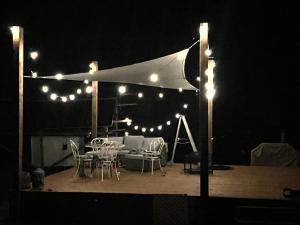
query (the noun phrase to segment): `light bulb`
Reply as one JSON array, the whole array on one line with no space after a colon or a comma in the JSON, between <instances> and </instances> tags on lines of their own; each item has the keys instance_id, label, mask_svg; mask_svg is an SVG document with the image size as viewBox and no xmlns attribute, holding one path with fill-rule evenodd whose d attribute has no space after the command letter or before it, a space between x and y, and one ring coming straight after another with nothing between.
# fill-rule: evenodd
<instances>
[{"instance_id":1,"label":"light bulb","mask_svg":"<svg viewBox=\"0 0 300 225\"><path fill-rule=\"evenodd\" d=\"M159 98L163 98L164 96L164 94L163 93L159 93L158 97L159 95Z\"/></svg>"},{"instance_id":2,"label":"light bulb","mask_svg":"<svg viewBox=\"0 0 300 225\"><path fill-rule=\"evenodd\" d=\"M75 99L75 95L74 94L70 94L72 95L69 95L69 99L72 101L76 100Z\"/></svg>"},{"instance_id":3,"label":"light bulb","mask_svg":"<svg viewBox=\"0 0 300 225\"><path fill-rule=\"evenodd\" d=\"M53 93L50 95L50 99L54 101L56 100L58 96L56 95L58 94Z\"/></svg>"},{"instance_id":4,"label":"light bulb","mask_svg":"<svg viewBox=\"0 0 300 225\"><path fill-rule=\"evenodd\" d=\"M92 86L87 86L86 89L86 93L90 94L91 92L92 94Z\"/></svg>"},{"instance_id":5,"label":"light bulb","mask_svg":"<svg viewBox=\"0 0 300 225\"><path fill-rule=\"evenodd\" d=\"M125 93L126 93L126 86L122 85L123 86L119 86L118 91L121 95Z\"/></svg>"},{"instance_id":6,"label":"light bulb","mask_svg":"<svg viewBox=\"0 0 300 225\"><path fill-rule=\"evenodd\" d=\"M133 127L135 128L133 129L138 130L139 127L137 125Z\"/></svg>"},{"instance_id":7,"label":"light bulb","mask_svg":"<svg viewBox=\"0 0 300 225\"><path fill-rule=\"evenodd\" d=\"M160 125L158 126L157 127L158 130L162 130L162 125Z\"/></svg>"},{"instance_id":8,"label":"light bulb","mask_svg":"<svg viewBox=\"0 0 300 225\"><path fill-rule=\"evenodd\" d=\"M142 132L146 132L146 128L143 127L142 130Z\"/></svg>"},{"instance_id":9,"label":"light bulb","mask_svg":"<svg viewBox=\"0 0 300 225\"><path fill-rule=\"evenodd\" d=\"M184 104L183 107L185 109L187 109L188 108L188 104Z\"/></svg>"},{"instance_id":10,"label":"light bulb","mask_svg":"<svg viewBox=\"0 0 300 225\"><path fill-rule=\"evenodd\" d=\"M49 90L48 86L42 86L42 91L45 93L47 93Z\"/></svg>"},{"instance_id":11,"label":"light bulb","mask_svg":"<svg viewBox=\"0 0 300 225\"><path fill-rule=\"evenodd\" d=\"M81 89L77 89L76 93L77 91L77 94L81 94L82 92L82 90Z\"/></svg>"},{"instance_id":12,"label":"light bulb","mask_svg":"<svg viewBox=\"0 0 300 225\"><path fill-rule=\"evenodd\" d=\"M138 97L141 98L143 97L143 93L139 92L141 93L138 93Z\"/></svg>"},{"instance_id":13,"label":"light bulb","mask_svg":"<svg viewBox=\"0 0 300 225\"><path fill-rule=\"evenodd\" d=\"M167 121L166 123L169 127L171 125L171 121Z\"/></svg>"},{"instance_id":14,"label":"light bulb","mask_svg":"<svg viewBox=\"0 0 300 225\"><path fill-rule=\"evenodd\" d=\"M37 51L33 51L29 53L32 60L33 58L33 60L37 59L38 55L38 52Z\"/></svg>"},{"instance_id":15,"label":"light bulb","mask_svg":"<svg viewBox=\"0 0 300 225\"><path fill-rule=\"evenodd\" d=\"M63 77L64 76L60 73L56 74L55 76L57 80L61 80Z\"/></svg>"},{"instance_id":16,"label":"light bulb","mask_svg":"<svg viewBox=\"0 0 300 225\"><path fill-rule=\"evenodd\" d=\"M176 113L175 117L178 119L180 116L180 114L178 113Z\"/></svg>"},{"instance_id":17,"label":"light bulb","mask_svg":"<svg viewBox=\"0 0 300 225\"><path fill-rule=\"evenodd\" d=\"M158 75L155 73L154 73L150 75L150 81L153 82L157 82L158 80Z\"/></svg>"},{"instance_id":18,"label":"light bulb","mask_svg":"<svg viewBox=\"0 0 300 225\"><path fill-rule=\"evenodd\" d=\"M154 128L150 128L150 132L153 132L154 130Z\"/></svg>"}]
</instances>

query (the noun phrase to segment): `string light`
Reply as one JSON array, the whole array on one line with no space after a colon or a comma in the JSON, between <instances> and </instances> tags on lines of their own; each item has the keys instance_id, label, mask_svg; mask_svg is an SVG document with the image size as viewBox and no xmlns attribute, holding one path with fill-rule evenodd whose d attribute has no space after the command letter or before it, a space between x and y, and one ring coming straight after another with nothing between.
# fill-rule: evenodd
<instances>
[{"instance_id":1,"label":"string light","mask_svg":"<svg viewBox=\"0 0 300 225\"><path fill-rule=\"evenodd\" d=\"M160 125L158 126L157 127L158 130L162 130L162 125Z\"/></svg>"},{"instance_id":2,"label":"string light","mask_svg":"<svg viewBox=\"0 0 300 225\"><path fill-rule=\"evenodd\" d=\"M32 77L33 78L37 78L38 74L39 73L35 72L31 71Z\"/></svg>"},{"instance_id":3,"label":"string light","mask_svg":"<svg viewBox=\"0 0 300 225\"><path fill-rule=\"evenodd\" d=\"M143 98L143 93L141 92L139 92L138 95L139 98Z\"/></svg>"},{"instance_id":4,"label":"string light","mask_svg":"<svg viewBox=\"0 0 300 225\"><path fill-rule=\"evenodd\" d=\"M200 76L197 76L196 80L200 82Z\"/></svg>"},{"instance_id":5,"label":"string light","mask_svg":"<svg viewBox=\"0 0 300 225\"><path fill-rule=\"evenodd\" d=\"M163 98L164 96L164 94L163 93L159 93L158 97L159 95L159 98Z\"/></svg>"},{"instance_id":6,"label":"string light","mask_svg":"<svg viewBox=\"0 0 300 225\"><path fill-rule=\"evenodd\" d=\"M178 89L179 92L183 92L183 89L181 88Z\"/></svg>"},{"instance_id":7,"label":"string light","mask_svg":"<svg viewBox=\"0 0 300 225\"><path fill-rule=\"evenodd\" d=\"M127 121L127 126L132 126L130 125L132 124L130 120L128 123Z\"/></svg>"},{"instance_id":8,"label":"string light","mask_svg":"<svg viewBox=\"0 0 300 225\"><path fill-rule=\"evenodd\" d=\"M72 101L76 100L75 99L75 95L74 94L70 94L72 95L69 95L69 99Z\"/></svg>"},{"instance_id":9,"label":"string light","mask_svg":"<svg viewBox=\"0 0 300 225\"><path fill-rule=\"evenodd\" d=\"M125 93L126 93L127 89L126 91L126 86L122 85L123 86L119 86L118 91L121 95Z\"/></svg>"},{"instance_id":10,"label":"string light","mask_svg":"<svg viewBox=\"0 0 300 225\"><path fill-rule=\"evenodd\" d=\"M167 121L166 123L169 127L171 125L171 121Z\"/></svg>"},{"instance_id":11,"label":"string light","mask_svg":"<svg viewBox=\"0 0 300 225\"><path fill-rule=\"evenodd\" d=\"M56 74L55 76L57 80L61 80L63 77L64 76L60 73Z\"/></svg>"},{"instance_id":12,"label":"string light","mask_svg":"<svg viewBox=\"0 0 300 225\"><path fill-rule=\"evenodd\" d=\"M154 130L154 128L150 128L150 132L153 132Z\"/></svg>"},{"instance_id":13,"label":"string light","mask_svg":"<svg viewBox=\"0 0 300 225\"><path fill-rule=\"evenodd\" d=\"M212 53L213 52L209 49L206 49L205 51L205 55L209 57Z\"/></svg>"},{"instance_id":14,"label":"string light","mask_svg":"<svg viewBox=\"0 0 300 225\"><path fill-rule=\"evenodd\" d=\"M77 89L76 93L77 91L77 94L81 94L82 92L82 90L81 89Z\"/></svg>"},{"instance_id":15,"label":"string light","mask_svg":"<svg viewBox=\"0 0 300 225\"><path fill-rule=\"evenodd\" d=\"M124 135L127 136L129 135L129 132L125 132Z\"/></svg>"},{"instance_id":16,"label":"string light","mask_svg":"<svg viewBox=\"0 0 300 225\"><path fill-rule=\"evenodd\" d=\"M138 130L139 127L136 125L135 127L134 125L134 130Z\"/></svg>"},{"instance_id":17,"label":"string light","mask_svg":"<svg viewBox=\"0 0 300 225\"><path fill-rule=\"evenodd\" d=\"M155 73L154 73L150 75L150 81L155 83L156 82L158 81L158 75Z\"/></svg>"},{"instance_id":18,"label":"string light","mask_svg":"<svg viewBox=\"0 0 300 225\"><path fill-rule=\"evenodd\" d=\"M143 134L144 133L146 132L146 128L143 127L142 130Z\"/></svg>"},{"instance_id":19,"label":"string light","mask_svg":"<svg viewBox=\"0 0 300 225\"><path fill-rule=\"evenodd\" d=\"M87 91L85 92L89 94L92 93L92 86L87 86L85 91Z\"/></svg>"},{"instance_id":20,"label":"string light","mask_svg":"<svg viewBox=\"0 0 300 225\"><path fill-rule=\"evenodd\" d=\"M178 114L177 112L175 115L175 119L176 117L178 119L180 116L179 112Z\"/></svg>"},{"instance_id":21,"label":"string light","mask_svg":"<svg viewBox=\"0 0 300 225\"><path fill-rule=\"evenodd\" d=\"M188 108L188 104L184 104L183 107L185 109L187 109Z\"/></svg>"},{"instance_id":22,"label":"string light","mask_svg":"<svg viewBox=\"0 0 300 225\"><path fill-rule=\"evenodd\" d=\"M58 96L56 95L58 94L53 93L50 95L50 99L54 101L56 100Z\"/></svg>"},{"instance_id":23,"label":"string light","mask_svg":"<svg viewBox=\"0 0 300 225\"><path fill-rule=\"evenodd\" d=\"M61 96L62 103L63 102L67 102L68 100L66 96Z\"/></svg>"},{"instance_id":24,"label":"string light","mask_svg":"<svg viewBox=\"0 0 300 225\"><path fill-rule=\"evenodd\" d=\"M89 84L89 80L85 79L84 82L85 84Z\"/></svg>"},{"instance_id":25,"label":"string light","mask_svg":"<svg viewBox=\"0 0 300 225\"><path fill-rule=\"evenodd\" d=\"M29 53L29 54L31 58L31 59L36 60L38 57L38 52L37 51L33 51Z\"/></svg>"},{"instance_id":26,"label":"string light","mask_svg":"<svg viewBox=\"0 0 300 225\"><path fill-rule=\"evenodd\" d=\"M42 91L45 93L47 93L49 90L48 86L42 86Z\"/></svg>"}]
</instances>

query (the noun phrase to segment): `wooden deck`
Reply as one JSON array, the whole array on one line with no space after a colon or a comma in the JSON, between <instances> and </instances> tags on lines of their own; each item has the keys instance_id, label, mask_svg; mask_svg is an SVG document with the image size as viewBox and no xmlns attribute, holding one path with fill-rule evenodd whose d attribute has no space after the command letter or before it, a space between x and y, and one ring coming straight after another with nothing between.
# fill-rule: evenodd
<instances>
[{"instance_id":1,"label":"wooden deck","mask_svg":"<svg viewBox=\"0 0 300 225\"><path fill-rule=\"evenodd\" d=\"M46 177L45 182L44 191L65 192L87 192L110 193L124 193L147 194L182 194L190 196L199 196L200 190L200 176L196 174L189 174L183 173L183 164L174 164L176 165L164 167L165 174L155 170L153 177L149 172L142 174L140 172L130 171L120 168L120 181L117 181L116 176L111 179L105 179L102 183L96 174L93 178L73 178L74 169L69 169ZM282 194L283 188L300 189L300 168L275 167L231 166L233 170L215 170L209 177L209 191L211 196L218 197L246 198L269 199L285 199Z\"/></svg>"}]
</instances>

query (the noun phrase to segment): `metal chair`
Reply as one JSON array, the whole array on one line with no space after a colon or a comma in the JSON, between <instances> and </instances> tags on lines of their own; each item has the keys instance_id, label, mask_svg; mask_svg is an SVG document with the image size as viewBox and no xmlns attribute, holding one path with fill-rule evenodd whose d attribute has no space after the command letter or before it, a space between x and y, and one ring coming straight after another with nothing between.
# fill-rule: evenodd
<instances>
[{"instance_id":1,"label":"metal chair","mask_svg":"<svg viewBox=\"0 0 300 225\"><path fill-rule=\"evenodd\" d=\"M72 140L70 140L70 144L74 159L75 159L77 167L74 176L75 177L78 173L81 167L81 165L84 172L84 167L86 163L88 163L91 171L92 167L92 161L93 159L89 156L84 154L80 154L79 152L79 148L77 144Z\"/></svg>"},{"instance_id":2,"label":"metal chair","mask_svg":"<svg viewBox=\"0 0 300 225\"><path fill-rule=\"evenodd\" d=\"M151 168L151 175L153 175L153 166L155 161L158 161L161 172L163 172L161 165L160 158L161 152L164 145L164 141L163 138L157 138L150 143L149 149L144 150L142 153L143 156L142 161L142 174L144 171L144 161L147 160L152 164L150 164Z\"/></svg>"}]
</instances>

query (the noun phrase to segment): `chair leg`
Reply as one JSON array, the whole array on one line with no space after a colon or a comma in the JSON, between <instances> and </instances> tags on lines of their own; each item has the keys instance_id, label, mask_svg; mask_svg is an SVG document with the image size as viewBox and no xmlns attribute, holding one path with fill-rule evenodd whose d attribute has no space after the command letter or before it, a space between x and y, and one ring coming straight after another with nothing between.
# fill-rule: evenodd
<instances>
[{"instance_id":1,"label":"chair leg","mask_svg":"<svg viewBox=\"0 0 300 225\"><path fill-rule=\"evenodd\" d=\"M144 157L142 160L142 172L140 173L143 173L144 169Z\"/></svg>"},{"instance_id":2,"label":"chair leg","mask_svg":"<svg viewBox=\"0 0 300 225\"><path fill-rule=\"evenodd\" d=\"M159 165L159 167L161 171L162 173L163 171L161 164L160 159L158 159Z\"/></svg>"},{"instance_id":3,"label":"chair leg","mask_svg":"<svg viewBox=\"0 0 300 225\"><path fill-rule=\"evenodd\" d=\"M151 159L151 175L153 175L153 169L154 159Z\"/></svg>"},{"instance_id":4,"label":"chair leg","mask_svg":"<svg viewBox=\"0 0 300 225\"><path fill-rule=\"evenodd\" d=\"M116 161L114 165L115 165L115 170L117 178L118 182L119 180L119 173L117 169L117 166Z\"/></svg>"},{"instance_id":5,"label":"chair leg","mask_svg":"<svg viewBox=\"0 0 300 225\"><path fill-rule=\"evenodd\" d=\"M104 165L102 163L101 168L101 180L103 183L103 171L104 173L103 169Z\"/></svg>"},{"instance_id":6,"label":"chair leg","mask_svg":"<svg viewBox=\"0 0 300 225\"><path fill-rule=\"evenodd\" d=\"M77 176L79 171L80 165L80 160L78 160L77 163L77 168L75 173L74 176L75 178Z\"/></svg>"}]
</instances>

